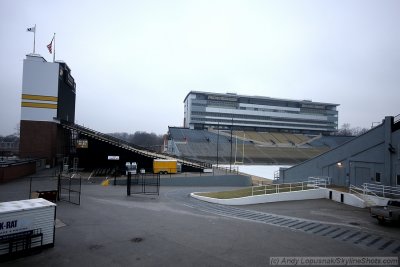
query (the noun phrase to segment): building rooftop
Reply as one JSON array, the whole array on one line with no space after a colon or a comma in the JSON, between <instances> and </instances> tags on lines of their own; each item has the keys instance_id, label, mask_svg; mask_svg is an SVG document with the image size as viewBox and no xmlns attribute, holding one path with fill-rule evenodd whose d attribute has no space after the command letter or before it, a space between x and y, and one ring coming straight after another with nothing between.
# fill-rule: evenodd
<instances>
[{"instance_id":1,"label":"building rooftop","mask_svg":"<svg viewBox=\"0 0 400 267\"><path fill-rule=\"evenodd\" d=\"M247 98L258 99L271 100L280 101L297 102L301 102L305 104L309 103L316 104L326 105L335 106L339 106L339 104L330 103L322 102L315 102L311 100L297 100L291 99L275 98L263 96L255 96L243 95L239 95L235 93L219 93L200 91L190 91L186 96L184 100L184 102L186 101L187 97L191 94L206 94L220 96L229 97L238 99L239 98Z\"/></svg>"}]
</instances>

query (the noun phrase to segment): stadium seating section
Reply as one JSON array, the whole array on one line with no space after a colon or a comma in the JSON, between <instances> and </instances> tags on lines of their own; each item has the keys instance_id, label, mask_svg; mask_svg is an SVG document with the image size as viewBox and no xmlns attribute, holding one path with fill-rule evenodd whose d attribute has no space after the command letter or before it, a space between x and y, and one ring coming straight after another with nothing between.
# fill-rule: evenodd
<instances>
[{"instance_id":1,"label":"stadium seating section","mask_svg":"<svg viewBox=\"0 0 400 267\"><path fill-rule=\"evenodd\" d=\"M232 131L222 130L218 131L214 130L210 131L206 130L193 130L185 128L169 127L169 146L174 146L174 149L168 149L168 151L174 151L175 155L187 158L213 163L217 162L217 153L219 163L238 162L248 164L295 164L314 157L350 140L353 137L331 136L315 136L300 134L269 132L239 131Z\"/></svg>"}]
</instances>

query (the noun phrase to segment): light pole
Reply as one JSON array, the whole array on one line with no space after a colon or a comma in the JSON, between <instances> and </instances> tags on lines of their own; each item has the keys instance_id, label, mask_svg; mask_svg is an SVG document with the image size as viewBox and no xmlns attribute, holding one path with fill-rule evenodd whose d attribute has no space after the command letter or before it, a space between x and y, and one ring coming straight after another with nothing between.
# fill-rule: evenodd
<instances>
[{"instance_id":1,"label":"light pole","mask_svg":"<svg viewBox=\"0 0 400 267\"><path fill-rule=\"evenodd\" d=\"M217 131L218 135L217 133L217 167L218 169L219 157L219 123L218 121Z\"/></svg>"},{"instance_id":2,"label":"light pole","mask_svg":"<svg viewBox=\"0 0 400 267\"><path fill-rule=\"evenodd\" d=\"M231 132L230 136L231 134L230 141L231 145L230 150L230 171L231 173L232 161L232 145L233 141L232 139L233 123L233 118L232 116L231 127Z\"/></svg>"}]
</instances>

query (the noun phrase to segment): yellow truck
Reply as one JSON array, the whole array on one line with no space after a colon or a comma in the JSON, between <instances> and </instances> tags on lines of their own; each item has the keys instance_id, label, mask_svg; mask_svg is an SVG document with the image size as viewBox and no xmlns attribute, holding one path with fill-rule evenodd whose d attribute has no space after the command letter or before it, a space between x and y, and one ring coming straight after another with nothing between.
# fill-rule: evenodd
<instances>
[{"instance_id":1,"label":"yellow truck","mask_svg":"<svg viewBox=\"0 0 400 267\"><path fill-rule=\"evenodd\" d=\"M181 171L181 169L180 171L181 165L176 161L178 160L157 159L154 159L153 164L153 171L156 175L157 173L164 174L174 174Z\"/></svg>"}]
</instances>

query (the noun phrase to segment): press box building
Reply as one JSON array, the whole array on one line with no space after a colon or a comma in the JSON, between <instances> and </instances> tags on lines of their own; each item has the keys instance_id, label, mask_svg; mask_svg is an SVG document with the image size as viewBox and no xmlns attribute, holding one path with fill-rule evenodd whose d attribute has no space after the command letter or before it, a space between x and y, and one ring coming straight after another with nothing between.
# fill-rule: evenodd
<instances>
[{"instance_id":1,"label":"press box building","mask_svg":"<svg viewBox=\"0 0 400 267\"><path fill-rule=\"evenodd\" d=\"M65 135L70 133L65 131L59 124L60 121L64 121L74 123L75 115L76 85L75 81L67 64L61 61L52 62L48 62L41 56L37 54L28 54L24 60L23 65L23 72L21 106L20 139L20 157L25 158L35 158L39 157L46 158L46 163L52 166L56 164L57 159L62 157L65 152L66 147L65 140Z\"/></svg>"},{"instance_id":2,"label":"press box building","mask_svg":"<svg viewBox=\"0 0 400 267\"><path fill-rule=\"evenodd\" d=\"M190 91L184 100L184 127L192 129L203 129L217 127L221 129L229 129L257 131L274 131L298 133L317 134L324 133L328 134L337 131L338 123L338 117L337 104L318 102L314 102L310 100L296 100L282 99L258 96L251 96L232 94L228 93L224 94L195 91Z\"/></svg>"}]
</instances>

